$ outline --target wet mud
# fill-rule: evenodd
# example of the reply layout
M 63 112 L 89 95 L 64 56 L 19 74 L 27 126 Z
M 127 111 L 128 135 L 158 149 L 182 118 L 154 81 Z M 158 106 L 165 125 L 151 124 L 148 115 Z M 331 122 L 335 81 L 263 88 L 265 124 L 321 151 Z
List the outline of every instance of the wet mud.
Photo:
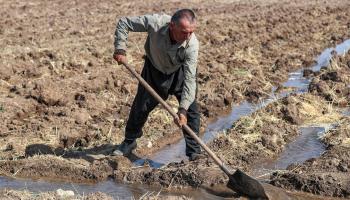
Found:
M 63 1 L 47 2 L 39 0 L 32 2 L 3 2 L 0 12 L 4 17 L 0 19 L 0 45 L 4 47 L 0 52 L 0 174 L 4 176 L 37 179 L 60 180 L 72 182 L 97 182 L 112 178 L 118 182 L 137 183 L 167 187 L 209 187 L 227 182 L 226 178 L 210 159 L 206 158 L 193 162 L 171 163 L 159 169 L 153 169 L 146 163 L 140 167 L 133 166 L 132 162 L 182 138 L 182 134 L 173 123 L 170 115 L 159 107 L 152 112 L 144 130 L 144 136 L 138 140 L 138 147 L 134 155 L 129 158 L 108 156 L 123 139 L 125 124 L 138 83 L 121 67 L 112 60 L 115 21 L 122 16 L 159 12 L 171 13 L 181 7 L 193 7 L 197 14 L 199 27 L 197 35 L 201 44 L 198 66 L 198 100 L 202 117 L 202 131 L 206 126 L 208 120 L 216 117 L 236 103 L 246 100 L 254 102 L 269 95 L 272 87 L 282 88 L 281 84 L 288 79 L 288 73 L 314 64 L 314 57 L 327 47 L 332 46 L 350 38 L 349 29 L 350 25 L 349 2 L 340 0 L 322 1 L 317 0 L 307 1 L 240 1 L 234 2 L 220 1 L 214 4 L 208 1 L 169 2 L 147 1 L 134 1 L 67 2 Z M 272 158 L 282 151 L 285 145 L 298 135 L 298 128 L 301 124 L 337 120 L 338 117 L 326 102 L 331 102 L 341 106 L 349 105 L 349 62 L 347 58 L 336 57 L 330 69 L 324 69 L 317 73 L 305 71 L 303 75 L 314 77 L 309 88 L 311 95 L 296 95 L 284 98 L 238 121 L 208 145 L 233 168 L 240 168 L 249 172 L 253 164 L 262 158 Z M 144 34 L 131 33 L 128 52 L 128 60 L 140 72 L 142 65 Z M 277 186 L 288 189 L 295 189 L 322 195 L 346 197 L 348 190 L 346 184 L 338 186 L 341 190 L 330 189 L 325 192 L 315 189 L 305 190 L 290 184 L 288 177 L 280 180 L 277 175 L 270 180 Z M 176 109 L 178 103 L 172 98 L 167 101 Z M 334 155 L 347 151 L 334 149 Z
M 346 198 L 350 198 L 350 176 L 349 169 L 350 165 L 349 156 L 349 123 L 350 119 L 347 117 L 340 121 L 339 125 L 335 129 L 328 132 L 321 140 L 327 145 L 326 151 L 318 158 L 312 158 L 301 164 L 293 164 L 288 167 L 286 172 L 277 172 L 272 175 L 271 180 L 271 184 L 290 190 L 299 190 L 325 196 L 341 197 Z
M 271 177 L 271 184 L 291 190 L 299 190 L 325 196 L 341 197 L 346 198 L 350 198 L 350 176 L 349 169 L 350 165 L 349 156 L 349 133 L 350 129 L 349 125 L 350 117 L 345 117 L 339 121 L 335 128 L 329 131 L 323 136 L 321 140 L 326 146 L 326 150 L 319 158 L 312 158 L 301 164 L 292 164 L 288 166 L 287 171 L 279 172 L 274 173 Z M 327 68 L 325 68 L 318 73 L 313 73 L 314 77 L 310 85 L 309 90 L 313 93 L 322 97 L 326 100 L 343 107 L 348 106 L 349 98 L 349 70 L 348 63 L 350 59 L 350 53 L 334 57 Z
M 225 1 L 214 5 L 205 1 L 174 4 L 165 2 L 155 6 L 155 1 L 134 3 L 106 1 L 95 7 L 93 1 L 80 4 L 61 2 L 56 2 L 50 5 L 46 2 L 5 4 L 0 11 L 5 16 L 2 20 L 1 33 L 5 39 L 0 42 L 5 47 L 1 53 L 1 106 L 2 114 L 1 133 L 8 138 L 5 144 L 23 137 L 21 144 L 13 145 L 15 152 L 14 157 L 23 155 L 25 146 L 42 142 L 61 146 L 65 148 L 84 148 L 107 143 L 119 143 L 123 138 L 123 132 L 132 100 L 137 88 L 137 82 L 120 66 L 116 66 L 111 57 L 113 50 L 113 36 L 116 18 L 126 15 L 134 15 L 153 12 L 172 12 L 180 7 L 194 7 L 199 19 L 198 37 L 201 42 L 201 48 L 198 71 L 199 95 L 198 100 L 201 108 L 203 127 L 205 127 L 207 118 L 216 116 L 220 110 L 228 109 L 232 103 L 246 99 L 255 101 L 259 98 L 267 95 L 273 85 L 277 85 L 288 78 L 287 72 L 313 64 L 313 58 L 324 49 L 349 37 L 348 27 L 349 15 L 347 11 L 348 2 L 334 0 L 326 3 L 320 1 L 296 2 L 282 1 L 240 2 L 229 4 Z M 176 126 L 172 124 L 171 118 L 164 110 L 158 109 L 152 113 L 144 131 L 145 135 L 139 141 L 138 153 L 142 155 L 153 152 L 167 144 L 162 138 L 171 138 L 172 142 L 182 137 Z M 141 34 L 131 34 L 128 53 L 129 60 L 139 71 L 142 65 L 142 45 L 145 36 Z M 173 99 L 169 102 L 176 108 L 177 102 Z M 133 12 L 127 11 L 136 7 Z
M 247 172 L 251 171 L 253 166 L 259 159 L 266 158 L 274 158 L 284 149 L 285 145 L 298 136 L 298 125 L 319 121 L 325 122 L 325 118 L 327 122 L 337 121 L 341 116 L 333 110 L 328 110 L 328 103 L 318 97 L 308 94 L 302 95 L 294 95 L 287 97 L 281 99 L 256 112 L 249 116 L 243 117 L 233 124 L 232 128 L 217 136 L 213 141 L 209 143 L 209 147 L 230 167 L 233 169 L 241 169 Z M 207 157 L 192 162 L 184 161 L 177 163 L 171 163 L 160 168 L 151 168 L 147 162 L 142 166 L 136 169 L 118 170 L 114 174 L 116 180 L 124 181 L 130 183 L 138 183 L 163 187 L 168 188 L 184 187 L 188 186 L 209 188 L 216 185 L 223 185 L 227 183 L 227 178 L 211 159 Z M 294 117 L 291 117 L 289 112 L 284 111 L 295 107 Z M 291 120 L 291 118 L 296 118 L 299 120 Z M 308 114 L 307 111 L 313 111 Z
M 33 192 L 27 191 L 18 191 L 5 189 L 1 189 L 3 190 L 0 190 L 0 198 L 3 199 L 10 200 L 14 199 L 29 200 L 35 199 L 37 200 L 41 200 L 50 199 L 55 200 L 64 199 L 69 200 L 73 199 L 82 200 L 112 200 L 115 199 L 106 194 L 100 193 L 99 192 L 87 194 L 88 195 L 80 195 L 74 194 L 74 191 L 68 191 L 60 190 L 53 192 L 31 193 Z
M 339 106 L 344 107 L 349 106 L 350 98 L 350 90 L 349 86 L 350 82 L 350 53 L 346 53 L 345 55 L 335 55 L 328 66 L 325 66 L 320 72 L 308 74 L 314 76 L 310 84 L 309 89 L 310 92 L 321 96 L 325 98 L 326 100 L 331 102 Z

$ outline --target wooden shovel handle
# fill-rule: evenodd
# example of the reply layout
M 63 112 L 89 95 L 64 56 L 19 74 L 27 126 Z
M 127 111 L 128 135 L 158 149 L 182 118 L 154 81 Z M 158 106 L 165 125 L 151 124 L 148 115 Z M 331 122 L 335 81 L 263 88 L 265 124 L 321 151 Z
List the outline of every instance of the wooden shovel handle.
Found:
M 122 62 L 123 65 L 137 78 L 140 83 L 157 101 L 171 114 L 173 118 L 178 119 L 178 116 L 170 106 L 164 101 L 148 83 L 136 72 L 132 66 L 125 62 Z M 187 124 L 186 124 L 179 128 L 182 128 L 196 140 L 200 145 L 209 155 L 220 167 L 227 175 L 231 175 L 231 173 L 229 169 L 225 165 L 216 155 L 196 134 Z

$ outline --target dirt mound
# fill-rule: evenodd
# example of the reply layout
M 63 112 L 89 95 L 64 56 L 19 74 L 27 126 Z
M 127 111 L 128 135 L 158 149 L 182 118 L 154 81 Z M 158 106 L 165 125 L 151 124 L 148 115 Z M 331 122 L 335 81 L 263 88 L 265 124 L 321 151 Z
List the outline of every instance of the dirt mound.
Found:
M 129 2 L 124 0 L 116 4 L 105 1 L 98 4 L 91 2 L 80 4 L 59 1 L 52 3 L 41 1 L 37 4 L 24 5 L 22 2 L 14 5 L 6 3 L 0 9 L 2 15 L 0 33 L 5 39 L 0 41 L 1 46 L 7 47 L 0 54 L 0 71 L 1 113 L 4 120 L 0 123 L 1 133 L 7 133 L 9 137 L 21 135 L 24 144 L 14 146 L 17 156 L 23 155 L 24 147 L 33 143 L 48 143 L 66 147 L 77 146 L 86 147 L 108 143 L 120 143 L 123 139 L 123 133 L 133 97 L 136 91 L 137 83 L 121 66 L 116 66 L 111 57 L 113 50 L 113 35 L 115 27 L 115 19 L 130 14 Z M 272 87 L 287 79 L 288 72 L 313 63 L 313 57 L 324 49 L 349 37 L 348 24 L 348 2 L 333 0 L 325 3 L 318 1 L 305 2 L 273 1 L 227 3 L 221 2 L 216 4 L 206 1 L 190 1 L 173 4 L 169 2 L 136 2 L 132 15 L 159 12 L 171 13 L 179 7 L 194 7 L 198 18 L 198 37 L 202 47 L 199 54 L 198 81 L 199 85 L 198 99 L 203 116 L 202 123 L 204 128 L 208 117 L 214 117 L 234 103 L 246 99 L 254 101 L 269 94 Z M 169 143 L 162 142 L 164 137 L 171 138 L 172 142 L 182 137 L 169 115 L 157 108 L 151 115 L 144 131 L 145 136 L 139 140 L 138 154 L 153 152 Z M 128 52 L 128 59 L 140 72 L 143 53 L 141 48 L 145 39 L 145 35 L 131 33 Z M 173 108 L 177 107 L 176 101 L 171 101 Z M 67 138 L 70 134 L 75 138 Z
M 350 82 L 350 75 L 348 63 L 350 62 L 350 53 L 346 53 L 345 55 L 336 56 L 331 60 L 330 65 L 326 68 L 317 76 L 313 79 L 309 86 L 309 91 L 312 93 L 317 94 L 325 98 L 326 100 L 331 102 L 340 106 L 345 106 L 349 105 L 350 99 L 350 90 L 349 86 Z
M 349 155 L 350 140 L 349 125 L 349 118 L 343 118 L 340 122 L 339 126 L 325 134 L 322 140 L 327 146 L 327 151 L 318 158 L 313 158 L 301 164 L 293 164 L 289 166 L 287 172 L 276 172 L 271 177 L 271 184 L 291 190 L 299 190 L 316 194 L 327 196 L 344 197 L 348 198 L 350 195 L 350 177 L 349 170 L 350 164 Z M 348 62 L 350 58 L 350 54 L 348 53 L 343 56 L 335 56 L 328 67 L 321 70 L 320 73 L 315 73 L 312 81 L 309 87 L 309 91 L 320 96 L 333 104 L 344 106 L 348 105 L 349 99 L 349 85 L 350 83 Z
M 275 117 L 280 118 L 290 123 L 295 125 L 308 124 L 317 124 L 331 122 L 335 120 L 340 117 L 339 113 L 323 99 L 318 97 L 318 96 L 306 94 L 302 95 L 291 94 L 289 97 L 283 98 L 279 101 L 273 103 L 267 106 L 265 110 L 271 114 Z
M 318 158 L 310 159 L 302 164 L 293 164 L 288 167 L 289 171 L 285 172 L 277 172 L 272 175 L 271 180 L 271 184 L 291 190 L 300 190 L 316 194 L 327 196 L 343 197 L 350 198 L 350 150 L 350 130 L 349 126 L 350 118 L 343 118 L 336 129 L 332 130 L 325 135 L 322 140 L 327 146 L 326 152 Z
M 105 163 L 95 163 L 95 167 L 87 168 L 85 163 L 85 165 L 81 163 L 67 160 L 53 156 L 47 156 L 43 157 L 34 157 L 31 159 L 26 160 L 10 161 L 2 161 L 0 164 L 1 171 L 3 175 L 11 175 L 24 178 L 33 178 L 31 179 L 44 178 L 58 180 L 78 182 L 94 182 L 104 180 L 108 177 L 109 173 L 111 174 L 113 169 Z
M 301 175 L 296 173 L 289 173 L 279 174 L 277 173 L 273 175 L 275 177 L 271 180 L 271 184 L 289 190 L 301 190 L 307 192 L 324 196 L 345 197 L 346 199 L 350 195 L 349 191 L 350 187 L 349 182 L 350 180 L 342 178 L 343 175 L 349 176 L 350 174 L 343 174 L 328 173 L 324 172 L 318 174 L 314 173 L 314 174 Z M 346 181 L 345 183 L 342 181 Z
M 251 166 L 260 159 L 273 157 L 283 150 L 285 145 L 298 135 L 298 127 L 284 116 L 285 113 L 278 110 L 273 110 L 268 106 L 246 117 L 243 117 L 236 122 L 231 129 L 227 130 L 212 141 L 209 145 L 212 150 L 224 160 L 227 165 L 234 169 L 239 168 L 245 171 L 251 170 Z M 190 187 L 211 186 L 217 184 L 224 184 L 227 178 L 211 160 L 207 158 L 192 162 L 171 163 L 158 169 L 153 169 L 147 166 L 125 170 L 119 170 L 114 172 L 114 179 L 130 183 L 137 183 L 167 187 L 192 186 Z M 333 115 L 326 109 L 327 105 L 324 101 L 320 100 L 316 102 L 313 98 L 318 97 L 306 95 L 295 95 L 284 98 L 274 103 L 274 107 L 283 108 L 296 106 L 296 104 L 305 106 L 297 106 L 296 113 L 302 117 L 301 119 L 303 123 L 322 116 L 330 120 L 334 120 L 338 118 L 328 117 Z M 304 112 L 305 107 L 316 110 L 308 115 L 299 113 Z M 294 102 L 287 104 L 285 102 Z
M 149 185 L 167 187 L 165 188 L 174 187 L 179 187 L 190 186 L 196 188 L 203 185 L 210 186 L 216 184 L 225 184 L 227 180 L 225 176 L 218 167 L 215 167 L 214 164 L 205 159 L 197 162 L 192 162 L 172 163 L 159 169 L 149 168 L 151 167 L 145 167 L 137 168 L 125 171 L 115 171 L 114 175 L 116 180 L 121 180 L 128 183 L 140 183 Z
M 73 199 L 80 200 L 98 200 L 102 199 L 107 200 L 112 200 L 114 199 L 110 196 L 106 194 L 99 192 L 86 194 L 82 195 L 76 194 L 75 195 L 73 191 L 69 191 L 74 195 L 64 195 L 64 194 L 57 191 L 55 192 L 49 192 L 33 193 L 29 191 L 23 190 L 25 191 L 19 191 L 6 189 L 2 189 L 1 191 L 0 189 L 0 198 L 2 199 L 11 200 L 15 199 L 28 200 L 36 199 L 37 200 L 42 200 L 51 199 L 55 200 L 64 199 L 69 200 Z
M 281 99 L 252 114 L 251 116 L 243 117 L 233 124 L 232 128 L 228 130 L 214 140 L 210 145 L 219 155 L 223 155 L 230 165 L 234 167 L 240 167 L 248 170 L 251 165 L 262 158 L 270 158 L 275 156 L 283 150 L 284 146 L 299 134 L 297 125 L 312 123 L 320 123 L 333 122 L 339 119 L 340 115 L 329 108 L 327 103 L 321 100 L 316 96 L 305 94 L 303 95 L 294 95 L 287 97 Z
M 53 2 L 39 0 L 35 3 L 15 2 L 3 2 L 0 11 L 2 17 L 0 21 L 0 46 L 4 47 L 0 53 L 0 126 L 1 160 L 0 165 L 4 175 L 35 178 L 52 178 L 62 180 L 86 182 L 104 180 L 111 175 L 121 181 L 125 176 L 128 181 L 151 184 L 151 180 L 165 186 L 197 186 L 202 184 L 221 183 L 224 179 L 210 161 L 202 161 L 193 164 L 182 163 L 155 170 L 148 168 L 142 170 L 131 168 L 131 161 L 112 158 L 95 159 L 89 150 L 102 145 L 120 143 L 123 139 L 125 124 L 137 86 L 137 81 L 131 77 L 123 67 L 116 65 L 112 59 L 115 20 L 122 16 L 161 12 L 172 13 L 180 7 L 193 7 L 198 17 L 198 28 L 197 35 L 201 44 L 198 63 L 198 99 L 203 118 L 202 128 L 206 126 L 207 117 L 214 117 L 234 104 L 243 100 L 257 101 L 261 97 L 268 96 L 273 86 L 277 86 L 287 79 L 290 72 L 313 63 L 313 58 L 325 49 L 349 38 L 349 2 L 340 0 L 320 1 L 250 1 L 228 2 L 195 1 L 161 2 L 152 0 L 131 2 L 125 0 L 113 2 L 103 0 L 97 3 L 93 1 L 79 2 L 58 0 Z M 248 169 L 257 158 L 276 155 L 297 133 L 296 126 L 321 111 L 326 114 L 330 111 L 321 106 L 317 109 L 309 109 L 307 114 L 298 109 L 310 105 L 287 99 L 282 104 L 241 120 L 230 130 L 211 144 L 217 153 L 224 156 L 230 166 Z M 182 134 L 172 121 L 171 116 L 158 107 L 151 115 L 144 129 L 145 134 L 138 142 L 137 154 L 142 156 L 155 151 L 181 138 Z M 131 33 L 129 39 L 128 60 L 141 72 L 145 34 Z M 343 80 L 341 72 L 320 77 L 321 81 Z M 171 107 L 177 108 L 177 102 L 170 98 Z
M 296 106 L 295 113 L 301 120 L 300 124 L 324 117 L 329 120 L 335 121 L 337 115 L 327 108 L 327 103 L 316 96 L 305 94 L 303 95 L 295 95 L 281 99 L 274 103 L 273 108 L 278 107 L 278 109 L 272 109 L 268 106 L 258 111 L 247 117 L 243 117 L 236 122 L 231 129 L 226 131 L 212 141 L 209 145 L 231 168 L 236 169 L 238 168 L 248 172 L 255 163 L 261 159 L 275 157 L 278 153 L 282 151 L 285 145 L 298 135 L 298 126 L 292 121 L 285 117 L 288 113 L 282 111 L 289 107 Z M 224 187 L 227 182 L 227 178 L 221 170 L 208 158 L 206 158 L 191 162 L 183 161 L 179 163 L 171 163 L 158 169 L 150 168 L 146 161 L 145 166 L 114 171 L 114 180 L 130 183 L 143 184 L 161 187 L 167 189 L 187 187 L 203 188 L 214 194 L 223 195 L 215 192 L 217 186 Z M 281 189 L 272 188 L 268 193 L 276 198 L 282 196 L 280 199 L 286 199 L 298 196 L 294 194 L 287 194 Z M 236 194 L 231 191 L 229 194 L 224 192 L 227 197 L 234 198 Z M 300 199 L 309 199 L 309 197 L 297 197 Z M 309 109 L 306 115 L 305 110 Z
M 128 158 L 120 157 L 103 157 L 103 159 L 94 159 L 94 155 L 78 154 L 68 153 L 62 157 L 58 157 L 53 155 L 38 155 L 24 159 L 5 161 L 0 161 L 0 168 L 1 174 L 6 176 L 26 178 L 36 179 L 57 180 L 75 182 L 96 182 L 105 180 L 113 175 L 113 171 L 131 167 L 131 162 L 126 159 Z M 52 152 L 44 152 L 48 154 Z
M 29 93 L 26 98 L 33 98 L 41 104 L 45 104 L 47 106 L 64 106 L 66 105 L 68 100 L 65 99 L 67 96 L 64 91 L 61 91 L 59 84 L 51 82 L 45 81 L 46 82 L 40 81 L 42 82 L 35 83 L 32 88 L 28 88 Z

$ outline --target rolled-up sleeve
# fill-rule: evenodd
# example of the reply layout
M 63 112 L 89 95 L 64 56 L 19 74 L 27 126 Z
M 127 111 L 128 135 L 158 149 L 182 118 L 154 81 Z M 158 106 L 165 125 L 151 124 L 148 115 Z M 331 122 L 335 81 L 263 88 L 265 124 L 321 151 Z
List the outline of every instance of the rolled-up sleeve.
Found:
M 189 106 L 194 102 L 196 94 L 196 86 L 197 88 L 196 80 L 197 62 L 199 45 L 197 41 L 196 42 L 189 50 L 185 58 L 184 67 L 184 84 L 181 96 L 180 107 L 185 109 L 188 110 Z

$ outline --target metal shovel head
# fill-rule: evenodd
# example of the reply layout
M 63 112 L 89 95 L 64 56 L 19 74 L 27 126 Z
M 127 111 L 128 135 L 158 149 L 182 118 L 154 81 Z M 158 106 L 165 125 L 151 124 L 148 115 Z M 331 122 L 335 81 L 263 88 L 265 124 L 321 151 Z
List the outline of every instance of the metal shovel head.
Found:
M 233 190 L 241 195 L 243 195 L 253 199 L 259 199 L 263 200 L 268 199 L 268 198 L 262 185 L 255 179 L 249 176 L 240 170 L 238 169 L 231 175 L 229 175 L 229 182 L 227 183 L 227 187 Z

